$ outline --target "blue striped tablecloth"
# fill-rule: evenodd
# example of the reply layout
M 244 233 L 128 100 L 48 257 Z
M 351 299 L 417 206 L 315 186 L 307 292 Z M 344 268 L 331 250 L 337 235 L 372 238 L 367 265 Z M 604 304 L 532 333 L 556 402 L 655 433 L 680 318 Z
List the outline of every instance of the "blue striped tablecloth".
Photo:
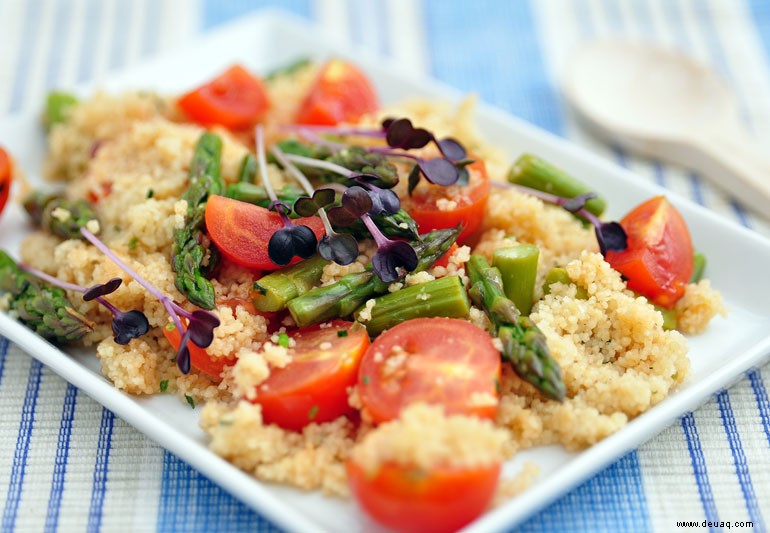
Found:
M 678 47 L 714 66 L 735 88 L 745 122 L 764 146 L 770 147 L 770 3 L 766 0 L 535 0 L 528 1 L 364 0 L 221 1 L 143 0 L 0 0 L 0 114 L 36 107 L 49 88 L 102 78 L 109 72 L 185 42 L 208 29 L 262 6 L 279 6 L 324 25 L 325 31 L 339 39 L 397 57 L 405 69 L 422 71 L 463 90 L 478 92 L 485 100 L 585 147 L 768 236 L 770 227 L 690 172 L 632 158 L 620 150 L 598 143 L 579 130 L 558 91 L 558 77 L 568 53 L 578 42 L 609 34 L 642 38 Z M 2 531 L 82 531 L 275 531 L 271 525 L 175 457 L 153 443 L 9 343 L 0 338 L 0 506 Z M 739 384 L 714 396 L 709 402 L 520 526 L 519 531 L 675 531 L 678 521 L 752 521 L 757 531 L 764 531 L 770 518 L 770 411 L 767 389 L 770 367 L 750 371 Z

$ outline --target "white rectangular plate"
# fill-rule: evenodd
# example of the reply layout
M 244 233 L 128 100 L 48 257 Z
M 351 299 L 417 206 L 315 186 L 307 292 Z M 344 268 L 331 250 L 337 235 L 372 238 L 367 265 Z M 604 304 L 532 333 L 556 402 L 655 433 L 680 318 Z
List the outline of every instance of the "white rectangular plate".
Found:
M 711 394 L 738 379 L 742 373 L 761 362 L 770 352 L 770 286 L 766 281 L 765 267 L 770 264 L 770 242 L 686 200 L 667 193 L 685 216 L 697 247 L 709 258 L 708 277 L 724 295 L 731 314 L 725 319 L 716 319 L 706 333 L 689 340 L 692 375 L 674 394 L 614 435 L 581 453 L 569 453 L 554 445 L 522 452 L 506 466 L 506 473 L 512 474 L 527 460 L 538 464 L 542 470 L 538 481 L 522 495 L 489 512 L 465 529 L 471 533 L 507 530 L 671 424 L 675 418 L 703 403 Z M 198 414 L 172 396 L 138 398 L 120 392 L 101 376 L 93 352 L 64 353 L 5 315 L 0 313 L 0 333 L 157 442 L 172 451 L 280 527 L 302 533 L 314 531 L 377 531 L 351 502 L 259 482 L 210 452 L 197 422 Z M 196 43 L 111 77 L 103 86 L 106 90 L 153 89 L 162 92 L 180 92 L 209 78 L 236 60 L 261 73 L 302 55 L 322 59 L 331 54 L 347 56 L 365 68 L 387 104 L 411 96 L 458 100 L 460 93 L 427 79 L 404 75 L 395 63 L 332 45 L 306 23 L 282 13 L 267 11 L 241 20 L 204 36 Z M 643 200 L 665 191 L 566 142 L 495 109 L 481 105 L 477 125 L 484 136 L 504 148 L 512 158 L 524 151 L 534 152 L 580 176 L 608 199 L 611 217 L 618 217 Z M 10 149 L 24 170 L 38 185 L 45 140 L 35 111 L 0 120 L 0 143 Z M 0 224 L 0 247 L 15 253 L 23 237 L 31 231 L 19 207 L 12 205 Z

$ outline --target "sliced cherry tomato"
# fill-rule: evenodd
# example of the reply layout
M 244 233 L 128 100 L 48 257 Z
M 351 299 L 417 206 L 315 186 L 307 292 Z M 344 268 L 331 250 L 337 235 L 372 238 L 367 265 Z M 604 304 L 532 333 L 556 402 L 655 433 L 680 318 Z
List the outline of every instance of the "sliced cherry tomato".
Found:
M 628 237 L 626 250 L 619 252 L 607 252 L 606 259 L 611 265 L 628 279 L 627 284 L 629 288 L 645 296 L 653 303 L 665 308 L 672 308 L 682 295 L 692 275 L 694 254 L 692 240 L 686 223 L 681 215 L 671 203 L 663 196 L 657 196 L 641 204 L 628 213 L 620 222 Z
M 458 243 L 453 243 L 451 247 L 435 262 L 434 266 L 440 266 L 446 268 L 448 265 L 450 256 L 460 247 L 456 244 Z
M 261 405 L 264 421 L 292 430 L 300 430 L 311 422 L 327 422 L 355 411 L 348 403 L 348 388 L 355 384 L 359 364 L 369 345 L 369 337 L 363 328 L 354 329 L 354 323 L 336 320 L 329 326 L 315 325 L 291 332 L 287 335 L 297 343 L 289 350 L 292 360 L 286 367 L 273 369 L 268 379 L 258 386 L 255 402 Z
M 282 219 L 277 213 L 255 205 L 220 196 L 213 196 L 208 199 L 205 212 L 205 220 L 208 233 L 221 253 L 228 259 L 244 267 L 265 270 L 273 270 L 279 267 L 270 260 L 267 250 L 269 240 L 276 231 L 284 227 Z M 323 222 L 317 217 L 293 219 L 294 223 L 310 227 L 319 239 L 324 235 Z M 291 264 L 298 262 L 299 258 L 295 257 Z
M 211 81 L 187 93 L 178 99 L 178 105 L 191 120 L 204 126 L 219 125 L 235 130 L 240 130 L 248 128 L 258 122 L 270 105 L 267 92 L 260 79 L 252 75 L 240 65 L 234 65 Z
M 367 76 L 352 64 L 339 59 L 331 59 L 322 68 L 300 108 L 295 121 L 301 124 L 324 125 L 334 125 L 344 122 L 355 122 L 363 115 L 377 110 L 379 106 L 377 96 Z
M 443 405 L 447 413 L 473 415 L 485 418 L 495 418 L 498 402 L 498 387 L 501 365 L 499 352 L 495 348 L 489 335 L 482 329 L 464 320 L 448 318 L 421 318 L 406 321 L 386 331 L 374 341 L 364 357 L 360 368 L 358 384 L 361 402 L 375 421 L 379 423 L 397 418 L 404 407 L 416 402 L 422 402 Z
M 220 375 L 225 368 L 235 363 L 235 359 L 213 358 L 203 349 L 189 342 L 188 347 L 190 355 L 190 362 L 191 366 L 199 371 L 217 379 L 221 379 Z M 162 328 L 163 334 L 175 350 L 179 350 L 182 335 L 177 328 L 170 325 Z
M 428 472 L 391 463 L 384 464 L 372 476 L 354 461 L 350 460 L 346 464 L 349 483 L 353 493 L 360 505 L 378 522 L 397 531 L 420 533 L 448 533 L 456 531 L 476 518 L 489 506 L 498 482 L 501 466 L 498 462 L 485 467 L 465 468 L 436 468 Z
M 463 224 L 463 230 L 457 241 L 461 244 L 478 230 L 483 219 L 490 190 L 489 178 L 484 162 L 477 159 L 474 163 L 468 166 L 470 176 L 468 186 L 443 186 L 430 184 L 426 181 L 421 182 L 413 192 L 412 196 L 403 199 L 402 206 L 414 219 L 417 223 L 421 234 L 436 229 L 442 229 L 454 227 L 459 223 Z M 439 208 L 440 201 L 454 201 L 457 205 L 453 208 L 444 210 Z
M 11 186 L 12 174 L 12 165 L 10 157 L 6 151 L 0 146 L 0 214 L 2 213 L 9 196 Z

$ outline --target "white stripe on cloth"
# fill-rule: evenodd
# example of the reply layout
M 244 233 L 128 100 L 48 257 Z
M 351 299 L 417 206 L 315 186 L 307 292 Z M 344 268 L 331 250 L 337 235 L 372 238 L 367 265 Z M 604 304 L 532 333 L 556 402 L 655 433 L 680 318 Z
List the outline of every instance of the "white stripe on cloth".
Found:
M 337 44 L 345 45 L 349 45 L 352 40 L 350 29 L 351 23 L 346 0 L 315 0 L 313 3 L 313 13 L 323 34 Z
M 387 11 L 386 21 L 387 25 L 388 48 L 387 52 L 406 70 L 420 74 L 424 74 L 429 71 L 428 48 L 425 35 L 425 25 L 422 2 L 416 2 L 412 0 L 392 0 L 383 2 Z

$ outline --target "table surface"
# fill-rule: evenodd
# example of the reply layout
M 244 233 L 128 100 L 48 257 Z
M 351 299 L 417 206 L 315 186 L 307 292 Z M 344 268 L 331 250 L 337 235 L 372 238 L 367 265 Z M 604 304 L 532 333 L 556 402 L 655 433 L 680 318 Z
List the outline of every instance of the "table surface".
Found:
M 215 26 L 263 6 L 281 7 L 322 25 L 322 30 L 338 39 L 398 58 L 404 68 L 426 73 L 460 89 L 478 93 L 481 98 L 636 172 L 640 175 L 769 237 L 770 226 L 689 171 L 632 157 L 620 149 L 599 143 L 579 128 L 560 94 L 558 80 L 570 51 L 577 43 L 603 36 L 623 36 L 675 46 L 714 66 L 735 89 L 743 119 L 761 144 L 770 148 L 770 4 L 765 0 L 534 0 L 528 1 L 356 0 L 225 1 L 207 0 L 0 0 L 0 115 L 38 107 L 48 89 L 106 77 L 108 73 L 188 41 Z M 274 527 L 177 458 L 161 448 L 0 337 L 0 506 L 2 531 L 129 531 L 275 531 Z M 715 395 L 707 403 L 521 525 L 518 531 L 674 531 L 678 521 L 751 523 L 760 532 L 770 520 L 770 410 L 767 388 L 770 366 L 750 371 L 740 383 Z

